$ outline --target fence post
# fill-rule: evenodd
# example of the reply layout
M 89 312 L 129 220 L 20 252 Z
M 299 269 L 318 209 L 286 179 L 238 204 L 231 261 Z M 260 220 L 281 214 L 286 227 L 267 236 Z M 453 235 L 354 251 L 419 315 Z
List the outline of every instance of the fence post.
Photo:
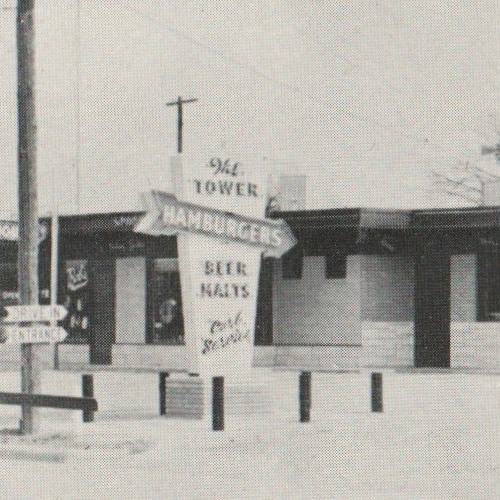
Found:
M 382 377 L 382 373 L 371 373 L 371 408 L 372 412 L 383 412 L 383 396 Z
M 218 376 L 220 377 L 213 377 L 212 382 L 212 429 L 215 431 L 220 431 L 224 430 L 224 377 Z
M 169 376 L 169 372 L 160 372 L 159 375 L 159 414 L 162 415 L 166 415 L 166 380 Z
M 304 371 L 300 373 L 299 380 L 299 398 L 300 418 L 300 422 L 310 422 L 311 398 L 311 372 Z
M 92 374 L 83 374 L 82 377 L 82 393 L 83 397 L 94 398 L 94 382 Z M 85 409 L 82 413 L 83 413 L 83 422 L 94 422 L 94 411 L 89 410 Z

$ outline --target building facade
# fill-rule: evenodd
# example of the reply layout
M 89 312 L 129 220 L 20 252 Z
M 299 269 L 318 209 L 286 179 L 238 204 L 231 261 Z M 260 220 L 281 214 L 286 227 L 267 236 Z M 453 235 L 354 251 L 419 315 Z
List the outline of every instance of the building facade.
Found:
M 255 365 L 298 369 L 341 370 L 379 367 L 384 368 L 432 367 L 499 370 L 500 363 L 500 208 L 411 211 L 389 211 L 358 209 L 280 212 L 274 216 L 286 219 L 298 240 L 298 245 L 280 259 L 262 259 L 255 337 Z M 176 237 L 155 237 L 134 233 L 133 229 L 143 213 L 115 213 L 60 217 L 58 301 L 70 311 L 64 323 L 69 337 L 58 347 L 60 366 L 94 364 L 183 370 L 187 365 Z M 16 242 L 3 231 L 0 285 L 4 305 L 17 301 Z M 40 301 L 48 303 L 50 297 L 50 237 L 49 233 L 40 243 Z M 0 346 L 0 362 L 5 366 L 19 363 L 18 347 Z M 40 221 L 48 229 L 48 221 Z M 5 228 L 13 222 L 4 221 Z

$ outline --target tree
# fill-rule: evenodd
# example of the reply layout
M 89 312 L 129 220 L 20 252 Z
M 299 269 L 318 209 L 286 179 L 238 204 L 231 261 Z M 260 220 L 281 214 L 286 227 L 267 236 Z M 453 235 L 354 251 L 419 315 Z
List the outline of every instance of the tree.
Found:
M 466 161 L 460 163 L 449 171 L 445 173 L 433 170 L 432 173 L 434 184 L 440 191 L 452 196 L 460 198 L 479 206 L 484 205 L 485 197 L 484 199 L 485 186 L 490 183 L 499 182 L 500 177 Z

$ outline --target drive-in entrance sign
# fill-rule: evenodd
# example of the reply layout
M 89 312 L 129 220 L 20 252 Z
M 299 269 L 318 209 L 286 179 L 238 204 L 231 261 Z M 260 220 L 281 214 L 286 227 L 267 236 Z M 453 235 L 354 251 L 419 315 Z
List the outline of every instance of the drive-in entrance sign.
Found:
M 39 343 L 54 343 L 63 341 L 67 336 L 67 332 L 61 326 L 48 325 L 43 323 L 55 323 L 64 319 L 67 315 L 67 311 L 62 305 L 21 305 L 17 306 L 5 306 L 4 311 L 5 315 L 0 323 L 0 343 L 10 344 Z
M 40 325 L 26 326 L 13 326 L 9 325 L 4 327 L 0 332 L 0 339 L 2 343 L 9 344 L 34 343 L 53 343 L 63 341 L 67 335 L 67 331 L 57 325 L 56 327 Z
M 3 318 L 3 323 L 34 322 L 54 322 L 63 320 L 67 316 L 67 311 L 63 305 L 19 305 L 17 306 L 6 306 L 7 316 Z

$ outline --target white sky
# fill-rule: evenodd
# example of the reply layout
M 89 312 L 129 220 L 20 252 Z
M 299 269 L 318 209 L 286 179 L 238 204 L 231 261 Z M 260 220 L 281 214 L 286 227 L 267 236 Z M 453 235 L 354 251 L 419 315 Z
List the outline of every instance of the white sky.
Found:
M 471 160 L 500 173 L 492 158 L 480 157 L 481 145 L 495 143 L 500 122 L 499 82 L 500 12 L 498 0 L 421 0 L 417 2 L 381 0 L 168 0 L 80 0 L 79 24 L 75 0 L 37 0 L 37 88 L 40 206 L 42 212 L 50 207 L 50 170 L 55 168 L 59 203 L 64 212 L 76 212 L 76 164 L 80 166 L 80 212 L 140 209 L 138 193 L 152 187 L 168 189 L 168 157 L 176 149 L 176 113 L 164 104 L 180 95 L 199 98 L 199 102 L 185 106 L 185 152 L 222 152 L 232 157 L 253 157 L 266 161 L 274 172 L 308 173 L 307 208 L 355 206 L 369 206 L 407 208 L 450 204 L 446 197 L 429 194 L 431 169 L 447 170 L 461 160 Z M 16 133 L 15 13 L 13 0 L 0 0 L 0 35 L 0 209 L 3 213 L 16 210 Z

